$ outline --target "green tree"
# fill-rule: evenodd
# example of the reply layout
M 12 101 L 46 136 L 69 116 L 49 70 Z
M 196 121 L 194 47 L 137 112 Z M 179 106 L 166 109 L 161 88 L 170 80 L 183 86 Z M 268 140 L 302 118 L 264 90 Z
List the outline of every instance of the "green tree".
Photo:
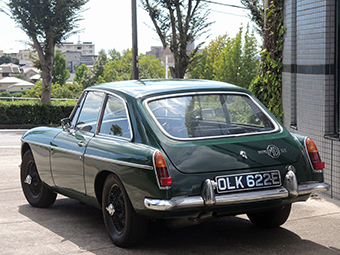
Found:
M 250 32 L 249 25 L 248 23 L 244 39 L 244 45 L 242 55 L 242 67 L 240 71 L 240 83 L 246 85 L 247 83 L 247 87 L 249 87 L 252 81 L 257 75 L 259 71 L 259 66 L 260 64 L 259 59 L 259 55 L 258 44 L 254 34 L 254 31 Z
M 67 82 L 66 81 L 70 76 L 70 74 L 68 70 L 67 69 L 67 65 L 65 56 L 59 51 L 61 50 L 57 50 L 55 53 L 54 58 L 52 74 L 53 77 L 52 80 L 53 83 L 57 83 L 61 85 L 63 85 Z
M 190 73 L 190 77 L 198 79 L 202 79 L 213 80 L 215 77 L 214 63 L 215 63 L 218 57 L 223 51 L 227 44 L 230 39 L 227 35 L 222 35 L 211 41 L 208 46 L 203 49 L 194 68 L 193 69 Z
M 123 51 L 122 55 L 115 54 L 117 55 L 115 56 L 121 56 L 115 58 L 110 61 L 105 65 L 103 75 L 103 79 L 107 82 L 124 80 L 128 80 L 132 79 L 132 52 L 129 48 L 128 50 Z
M 248 25 L 246 32 L 243 38 L 242 28 L 240 28 L 239 32 L 234 38 L 230 38 L 226 35 L 220 36 L 210 42 L 208 46 L 204 48 L 200 57 L 199 61 L 194 69 L 189 72 L 189 77 L 194 78 L 223 81 L 247 88 L 249 87 L 252 79 L 256 76 L 258 69 L 259 61 L 257 57 L 258 52 L 257 49 L 257 42 L 253 32 L 250 33 Z
M 283 10 L 283 0 L 273 0 L 268 2 L 269 4 L 265 9 L 265 16 L 266 20 L 263 32 L 263 45 L 261 53 L 261 63 L 259 75 L 252 83 L 250 89 L 259 100 L 280 120 L 283 118 L 282 99 L 282 81 L 283 55 L 282 57 L 284 39 L 284 35 L 286 28 L 284 25 Z
M 84 89 L 93 85 L 96 84 L 97 79 L 94 74 L 92 70 L 90 69 L 88 69 L 84 71 L 83 76 L 81 80 L 81 84 L 83 85 L 83 89 Z
M 226 43 L 221 54 L 219 54 L 215 61 L 214 66 L 215 73 L 214 80 L 218 80 L 242 86 L 244 85 L 239 82 L 240 75 L 240 71 L 242 67 L 242 27 L 239 32 L 235 38 L 228 40 L 228 43 Z
M 96 80 L 101 76 L 103 75 L 104 69 L 105 66 L 108 61 L 107 55 L 106 54 L 104 50 L 102 50 L 104 49 L 100 50 L 98 56 L 95 61 L 93 67 L 93 73 Z
M 3 64 L 10 63 L 19 64 L 19 59 L 10 57 L 11 56 L 4 56 L 6 55 L 0 57 L 0 65 Z
M 249 18 L 254 22 L 256 26 L 256 30 L 258 33 L 258 34 L 262 36 L 264 25 L 264 0 L 241 0 L 241 2 L 245 7 L 245 8 L 249 10 L 250 12 Z
M 207 28 L 212 24 L 206 20 L 208 20 L 209 10 L 207 10 L 207 4 L 202 0 L 179 0 L 175 1 L 171 0 L 141 0 L 144 8 L 149 14 L 158 35 L 164 48 L 165 49 L 168 44 L 174 56 L 175 66 L 170 68 L 171 73 L 173 78 L 183 78 L 190 64 L 194 62 L 200 45 L 197 45 L 196 47 L 191 53 L 187 51 L 188 46 L 193 43 L 202 35 L 207 32 Z
M 166 77 L 165 76 L 165 70 L 161 65 L 160 61 L 154 56 L 141 54 L 139 57 L 139 75 L 140 79 L 162 78 Z
M 105 67 L 108 61 L 107 55 L 103 49 L 101 49 L 94 63 L 93 68 L 92 70 L 87 67 L 84 63 L 81 67 L 76 67 L 76 75 L 74 81 L 78 83 L 78 84 L 82 84 L 84 89 L 90 86 L 104 82 L 105 82 L 104 77 L 103 79 Z
M 75 76 L 75 77 L 73 81 L 77 83 L 77 84 L 81 84 L 82 82 L 82 81 L 85 71 L 89 70 L 89 68 L 84 64 L 83 64 L 79 67 L 80 66 L 75 66 L 75 71 L 76 69 Z
M 111 60 L 119 60 L 121 59 L 121 55 L 120 52 L 116 51 L 118 50 L 113 49 L 111 51 L 110 49 L 108 55 L 110 56 Z
M 20 0 L 9 0 L 8 7 L 12 17 L 20 27 L 29 37 L 33 41 L 34 47 L 37 51 L 42 72 L 43 86 L 42 84 L 41 101 L 44 103 L 50 103 L 51 95 L 52 74 L 54 55 L 54 49 L 56 44 L 61 42 L 69 37 L 77 26 L 76 24 L 80 19 L 80 12 L 88 0 L 61 0 L 57 1 L 43 0 L 28 0 L 24 1 Z
M 9 75 L 12 77 L 16 77 L 16 78 L 24 80 L 25 78 L 23 74 L 21 73 L 17 73 L 19 74 L 13 74 Z
M 102 80 L 98 80 L 98 82 L 107 82 L 124 80 L 128 80 L 132 79 L 132 51 L 129 49 L 120 54 L 113 50 L 109 52 L 114 53 L 114 55 L 111 54 L 111 61 L 108 61 L 104 68 L 103 77 L 102 75 Z M 165 77 L 165 69 L 161 65 L 160 61 L 154 56 L 139 54 L 139 75 L 140 79 L 163 78 Z
M 82 85 L 76 84 L 67 83 L 63 86 L 59 84 L 56 83 L 51 85 L 51 94 L 52 98 L 65 98 L 74 99 L 79 98 L 80 95 L 82 91 L 83 90 Z M 26 91 L 26 94 L 23 96 L 25 97 L 41 98 L 42 85 L 42 81 L 40 80 L 35 83 L 32 89 Z

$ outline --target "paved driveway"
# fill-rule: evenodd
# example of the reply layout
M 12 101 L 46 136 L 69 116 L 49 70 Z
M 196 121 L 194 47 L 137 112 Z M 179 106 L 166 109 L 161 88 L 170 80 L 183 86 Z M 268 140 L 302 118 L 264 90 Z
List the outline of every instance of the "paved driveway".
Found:
M 122 249 L 114 246 L 107 236 L 100 211 L 89 206 L 83 205 L 74 200 L 59 196 L 56 202 L 51 208 L 45 209 L 34 208 L 27 204 L 21 190 L 19 177 L 20 151 L 20 137 L 23 131 L 0 130 L 0 200 L 0 254 L 12 255 L 29 254 L 45 254 L 49 255 L 60 254 L 93 254 L 97 255 L 112 254 L 240 254 L 248 255 L 257 254 L 300 254 L 331 255 L 340 254 L 340 203 L 325 197 L 317 196 L 304 203 L 294 203 L 290 219 L 279 229 L 259 229 L 253 226 L 244 215 L 236 217 L 228 217 L 207 221 L 198 226 L 175 230 L 169 230 L 155 224 L 151 225 L 145 244 L 132 249 Z

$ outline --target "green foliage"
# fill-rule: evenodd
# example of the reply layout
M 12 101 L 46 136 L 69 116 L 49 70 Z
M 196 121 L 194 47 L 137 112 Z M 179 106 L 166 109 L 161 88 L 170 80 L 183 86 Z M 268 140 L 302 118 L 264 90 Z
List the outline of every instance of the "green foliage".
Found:
M 13 74 L 9 75 L 12 77 L 16 77 L 16 78 L 24 80 L 25 79 L 23 74 L 19 73 L 17 74 Z
M 1 93 L 0 96 L 1 97 L 9 97 L 12 95 L 7 91 L 5 91 Z
M 98 56 L 95 61 L 93 67 L 93 73 L 96 79 L 100 78 L 99 77 L 100 75 L 101 77 L 104 71 L 104 68 L 106 64 L 108 61 L 107 56 L 104 50 L 103 49 L 99 52 Z
M 175 66 L 170 68 L 171 73 L 173 78 L 183 78 L 191 64 L 196 58 L 200 45 L 197 45 L 196 47 L 191 53 L 187 51 L 187 46 L 188 46 L 207 32 L 209 27 L 212 23 L 208 22 L 209 10 L 205 1 L 181 0 L 182 1 L 162 0 L 141 0 L 143 7 L 148 13 L 155 27 L 155 29 L 162 43 L 164 50 L 168 45 L 174 56 Z
M 98 57 L 95 62 L 93 70 L 91 70 L 84 65 L 80 67 L 76 67 L 76 76 L 74 82 L 78 83 L 83 85 L 83 89 L 93 85 L 107 82 L 127 80 L 132 80 L 132 51 L 129 49 L 122 52 L 122 54 L 113 49 L 109 51 L 110 58 L 107 58 L 104 51 L 102 51 L 101 57 Z M 160 62 L 155 56 L 139 54 L 139 75 L 140 79 L 165 78 L 165 71 Z M 103 67 L 103 62 L 105 64 Z
M 14 98 L 23 97 L 25 95 L 26 91 L 23 91 L 14 93 L 10 93 L 6 91 L 5 91 L 1 93 L 0 94 L 0 100 L 11 101 L 13 100 L 11 99 L 4 99 L 4 97 L 10 97 L 8 98 L 16 97 Z
M 6 55 L 0 57 L 0 65 L 3 64 L 11 63 L 18 64 L 19 64 L 19 59 L 10 57 L 11 56 L 4 56 Z
M 281 121 L 283 116 L 282 101 L 282 66 L 283 68 L 282 59 L 282 55 L 284 39 L 285 27 L 283 24 L 283 0 L 274 0 L 276 1 L 271 1 L 267 13 L 267 19 L 268 28 L 264 34 L 264 48 L 261 53 L 262 59 L 260 74 L 252 83 L 250 89 L 257 98 Z
M 75 78 L 74 78 L 73 82 L 75 82 L 79 84 L 82 84 L 82 79 L 84 75 L 84 73 L 88 70 L 90 69 L 84 64 L 83 64 L 79 67 L 80 66 L 75 66 L 75 70 L 76 70 L 75 74 Z
M 54 57 L 53 67 L 52 74 L 53 77 L 52 80 L 53 83 L 59 83 L 57 84 L 63 85 L 67 82 L 66 81 L 70 76 L 70 74 L 68 70 L 67 69 L 66 57 L 59 51 L 61 50 L 56 50 Z
M 41 103 L 37 101 L 16 101 L 12 102 L 0 101 L 0 125 L 5 125 L 60 125 L 60 121 L 61 119 L 69 116 L 72 110 L 76 103 L 75 101 L 61 102 L 54 102 L 50 105 Z
M 248 25 L 244 37 L 241 28 L 235 38 L 231 38 L 226 35 L 220 36 L 214 40 L 211 41 L 208 46 L 204 48 L 196 65 L 189 73 L 190 78 L 214 80 L 222 81 L 234 84 L 246 88 L 248 88 L 252 80 L 256 75 L 258 71 L 259 61 L 257 57 L 258 52 L 257 49 L 257 42 L 253 32 L 249 32 L 249 27 Z
M 57 84 L 52 84 L 51 89 L 51 97 L 54 98 L 60 98 L 77 99 L 80 95 L 83 89 L 82 85 L 81 85 L 74 83 L 73 84 L 69 83 L 66 84 L 62 86 L 61 85 L 56 83 Z M 27 90 L 25 95 L 23 96 L 25 97 L 36 98 L 40 98 L 41 96 L 42 81 L 37 81 L 33 88 L 29 90 Z
M 52 74 L 54 54 L 54 48 L 57 43 L 60 43 L 65 40 L 71 35 L 77 32 L 73 30 L 78 27 L 76 23 L 80 20 L 80 13 L 83 7 L 89 0 L 61 0 L 57 1 L 39 0 L 28 0 L 24 1 L 20 0 L 9 0 L 7 4 L 11 16 L 19 26 L 29 37 L 32 41 L 39 57 L 39 62 L 42 73 L 43 84 L 42 85 L 41 101 L 45 103 L 50 103 L 51 95 Z
M 165 72 L 164 68 L 162 68 L 159 60 L 154 56 L 141 54 L 139 57 L 139 75 L 140 79 L 162 78 L 166 77 L 165 76 Z
M 250 16 L 249 14 L 250 19 L 254 22 L 256 26 L 256 30 L 258 33 L 258 34 L 262 36 L 262 32 L 264 27 L 264 0 L 241 0 L 241 2 L 245 7 L 247 9 L 250 11 Z

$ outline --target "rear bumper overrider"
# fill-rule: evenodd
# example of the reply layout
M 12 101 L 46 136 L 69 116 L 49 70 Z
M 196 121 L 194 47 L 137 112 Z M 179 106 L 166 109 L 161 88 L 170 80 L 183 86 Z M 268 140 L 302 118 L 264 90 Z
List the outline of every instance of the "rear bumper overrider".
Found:
M 264 190 L 253 191 L 236 193 L 232 194 L 215 195 L 216 182 L 208 179 L 204 182 L 201 194 L 201 196 L 181 197 L 174 197 L 170 200 L 166 200 L 150 198 L 145 198 L 144 203 L 145 207 L 151 210 L 162 211 L 172 211 L 184 209 L 196 208 L 214 206 L 232 205 L 236 204 L 256 202 L 278 199 L 293 199 L 298 196 L 307 195 L 316 192 L 324 192 L 330 189 L 330 185 L 324 181 L 323 183 L 317 182 L 311 182 L 298 185 L 296 176 L 293 170 L 287 172 L 282 187 Z

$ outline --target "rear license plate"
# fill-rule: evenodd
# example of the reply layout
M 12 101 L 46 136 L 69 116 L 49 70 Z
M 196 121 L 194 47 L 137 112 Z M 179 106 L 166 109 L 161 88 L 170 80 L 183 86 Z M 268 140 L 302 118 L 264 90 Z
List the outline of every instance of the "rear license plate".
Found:
M 217 184 L 217 193 L 223 193 L 241 191 L 277 187 L 281 186 L 281 178 L 279 170 L 271 170 L 273 171 L 260 172 L 240 174 L 233 175 L 217 176 L 215 180 Z

